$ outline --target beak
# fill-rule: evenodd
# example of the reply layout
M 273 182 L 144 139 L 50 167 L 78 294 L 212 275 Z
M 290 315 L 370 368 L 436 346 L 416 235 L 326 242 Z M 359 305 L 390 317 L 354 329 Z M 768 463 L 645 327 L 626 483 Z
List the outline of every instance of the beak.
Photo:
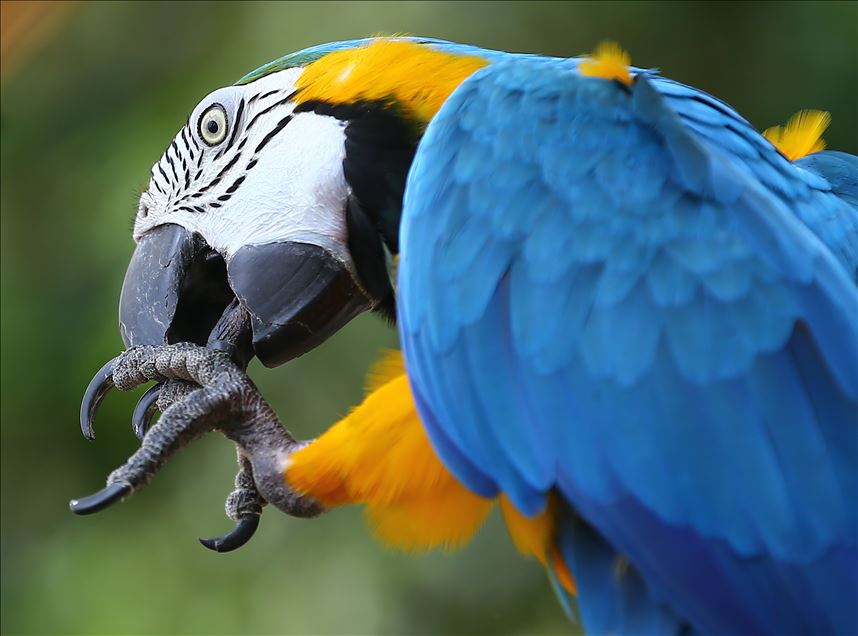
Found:
M 120 330 L 126 346 L 188 342 L 205 345 L 216 323 L 230 303 L 237 298 L 250 315 L 254 352 L 267 367 L 276 366 L 309 351 L 329 337 L 357 315 L 373 305 L 347 266 L 326 250 L 316 245 L 290 242 L 269 243 L 242 247 L 227 262 L 199 236 L 177 225 L 168 224 L 154 228 L 141 237 L 128 267 L 120 299 Z
M 155 345 L 186 341 L 204 345 L 216 322 L 234 297 L 226 282 L 226 269 L 222 258 L 206 244 L 202 238 L 173 223 L 155 227 L 140 238 L 127 270 L 120 297 L 119 318 L 121 335 L 127 347 L 145 344 Z
M 242 247 L 231 259 L 227 267 L 230 286 L 251 317 L 254 352 L 266 366 L 273 367 L 304 354 L 323 342 L 356 316 L 371 307 L 372 303 L 347 267 L 324 248 L 310 244 L 290 242 L 278 242 Z

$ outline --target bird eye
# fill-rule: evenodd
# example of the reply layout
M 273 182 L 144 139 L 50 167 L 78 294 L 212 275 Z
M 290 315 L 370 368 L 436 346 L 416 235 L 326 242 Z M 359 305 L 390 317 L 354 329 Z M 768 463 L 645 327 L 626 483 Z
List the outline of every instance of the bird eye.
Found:
M 216 103 L 207 109 L 201 116 L 199 122 L 199 133 L 204 142 L 210 146 L 213 146 L 223 141 L 226 137 L 228 124 L 226 112 L 222 105 Z

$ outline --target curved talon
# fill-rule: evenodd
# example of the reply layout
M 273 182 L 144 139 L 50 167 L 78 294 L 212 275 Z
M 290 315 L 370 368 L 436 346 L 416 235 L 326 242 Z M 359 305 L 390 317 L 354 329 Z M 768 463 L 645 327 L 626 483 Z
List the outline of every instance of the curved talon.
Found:
M 240 518 L 233 529 L 229 532 L 221 537 L 209 538 L 198 538 L 199 542 L 205 547 L 216 552 L 229 552 L 241 547 L 247 543 L 254 535 L 259 525 L 260 515 L 248 515 Z
M 80 425 L 83 436 L 89 440 L 95 440 L 95 435 L 93 425 L 94 419 L 101 402 L 109 390 L 114 387 L 113 373 L 119 357 L 117 356 L 106 363 L 93 377 L 85 391 L 80 410 Z
M 69 507 L 72 512 L 79 515 L 86 515 L 96 513 L 119 501 L 131 492 L 131 485 L 124 483 L 114 483 L 95 493 L 86 497 L 79 499 L 74 499 L 69 502 Z
M 151 421 L 158 408 L 157 403 L 163 384 L 159 383 L 147 390 L 141 397 L 135 406 L 132 416 L 132 426 L 136 437 L 142 441 L 146 433 L 150 427 Z

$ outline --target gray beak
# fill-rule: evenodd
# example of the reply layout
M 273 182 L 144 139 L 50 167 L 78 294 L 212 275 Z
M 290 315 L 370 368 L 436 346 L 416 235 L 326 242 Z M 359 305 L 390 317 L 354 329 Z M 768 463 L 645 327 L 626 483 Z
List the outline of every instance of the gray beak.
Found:
M 126 346 L 145 344 L 163 344 L 183 341 L 205 344 L 209 333 L 234 296 L 227 284 L 223 259 L 197 234 L 192 234 L 179 225 L 168 224 L 153 228 L 140 239 L 127 269 L 120 297 L 119 318 L 121 335 Z
M 227 306 L 236 298 L 250 314 L 254 352 L 267 367 L 276 366 L 311 350 L 372 304 L 347 267 L 323 248 L 310 244 L 283 242 L 246 246 L 233 255 L 228 263 L 197 234 L 190 233 L 179 225 L 168 224 L 151 229 L 139 241 L 126 273 L 121 295 L 119 313 L 121 335 L 126 345 L 192 342 L 203 345 Z

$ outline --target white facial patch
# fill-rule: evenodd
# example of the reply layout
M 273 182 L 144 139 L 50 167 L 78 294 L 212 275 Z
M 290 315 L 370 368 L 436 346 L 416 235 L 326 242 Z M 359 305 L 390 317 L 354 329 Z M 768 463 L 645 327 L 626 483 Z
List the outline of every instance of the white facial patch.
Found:
M 153 170 L 149 188 L 142 196 L 133 234 L 136 239 L 153 227 L 171 222 L 199 234 L 228 261 L 242 246 L 273 242 L 292 241 L 322 246 L 350 266 L 351 260 L 346 244 L 347 235 L 344 211 L 350 190 L 343 173 L 345 153 L 345 123 L 333 117 L 307 112 L 293 114 L 292 92 L 302 69 L 290 69 L 267 76 L 248 85 L 223 88 L 211 93 L 196 107 L 187 124 Z M 222 106 L 227 118 L 227 134 L 220 144 L 208 146 L 200 136 L 198 126 L 204 114 L 215 105 Z

